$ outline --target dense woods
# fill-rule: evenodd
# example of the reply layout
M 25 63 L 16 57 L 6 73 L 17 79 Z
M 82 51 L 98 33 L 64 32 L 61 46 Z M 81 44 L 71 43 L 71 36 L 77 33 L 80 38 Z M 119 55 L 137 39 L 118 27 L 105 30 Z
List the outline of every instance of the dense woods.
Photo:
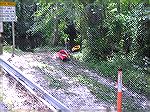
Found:
M 129 88 L 141 94 L 143 94 L 149 98 L 150 90 L 150 0 L 84 0 L 22 0 L 11 0 L 17 3 L 16 9 L 17 15 L 17 21 L 15 24 L 16 48 L 20 49 L 24 51 L 34 51 L 35 48 L 40 47 L 47 46 L 52 47 L 65 46 L 65 40 L 69 38 L 72 47 L 79 44 L 81 47 L 80 51 L 75 55 L 73 57 L 80 61 L 88 63 L 89 66 L 100 71 L 103 75 L 105 77 L 115 80 L 117 79 L 117 71 L 118 67 L 122 67 L 124 76 L 123 77 L 123 83 Z M 5 44 L 12 44 L 11 29 L 11 23 L 4 23 L 5 32 L 4 34 Z M 75 37 L 69 35 L 68 30 L 73 30 L 73 36 L 75 33 Z

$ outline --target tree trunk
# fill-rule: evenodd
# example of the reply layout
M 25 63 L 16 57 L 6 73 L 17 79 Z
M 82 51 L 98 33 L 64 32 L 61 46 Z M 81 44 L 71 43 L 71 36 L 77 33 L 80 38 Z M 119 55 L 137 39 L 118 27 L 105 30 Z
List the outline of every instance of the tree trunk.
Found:
M 119 15 L 121 11 L 120 6 L 120 0 L 117 0 L 117 9 Z
M 52 44 L 56 46 L 57 45 L 58 45 L 60 38 L 60 37 L 58 33 L 58 19 L 56 17 L 55 21 L 55 25 L 53 38 Z
M 60 38 L 58 30 L 58 23 L 59 25 L 58 20 L 58 15 L 55 15 L 54 20 L 55 18 L 54 23 L 54 33 L 52 41 L 52 43 L 54 46 L 58 45 L 58 44 L 60 40 Z M 57 3 L 56 2 L 56 12 L 58 9 Z

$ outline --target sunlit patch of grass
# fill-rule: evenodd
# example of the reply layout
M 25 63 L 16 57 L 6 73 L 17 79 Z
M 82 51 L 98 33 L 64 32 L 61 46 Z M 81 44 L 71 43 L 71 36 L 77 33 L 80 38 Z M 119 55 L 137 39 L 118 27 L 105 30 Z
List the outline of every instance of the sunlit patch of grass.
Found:
M 80 52 L 76 52 L 78 53 L 72 54 L 71 58 L 72 57 L 77 60 L 82 61 L 83 61 L 83 54 Z
M 7 45 L 8 46 L 3 46 L 3 51 L 6 52 L 11 53 L 12 51 L 12 47 Z
M 13 49 L 12 50 L 12 46 L 8 45 L 4 45 L 6 46 L 3 46 L 3 51 L 8 53 L 12 53 Z M 15 48 L 15 54 L 18 54 L 24 52 L 20 50 L 21 49 Z

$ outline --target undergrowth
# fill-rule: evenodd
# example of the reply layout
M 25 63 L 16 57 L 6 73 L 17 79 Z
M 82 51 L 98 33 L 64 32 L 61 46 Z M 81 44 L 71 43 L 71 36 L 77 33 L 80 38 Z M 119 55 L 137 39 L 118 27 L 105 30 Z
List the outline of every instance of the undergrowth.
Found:
M 84 61 L 84 64 L 85 62 L 87 66 L 93 69 L 95 69 L 102 73 L 101 75 L 106 78 L 113 79 L 111 80 L 117 81 L 117 72 L 120 67 L 122 68 L 123 72 L 123 84 L 127 87 L 133 91 L 138 92 L 136 93 L 142 94 L 148 97 L 149 99 L 150 89 L 150 74 L 149 76 L 150 70 L 149 72 L 150 67 L 143 67 L 139 66 L 143 64 L 140 63 L 140 65 L 138 62 L 142 61 L 135 58 L 132 53 L 127 55 L 117 54 L 115 54 L 111 59 L 110 57 L 107 61 L 105 60 L 89 59 L 87 61 L 85 56 L 84 58 L 82 53 L 79 53 L 72 56 L 72 57 L 76 59 L 79 59 L 80 61 Z

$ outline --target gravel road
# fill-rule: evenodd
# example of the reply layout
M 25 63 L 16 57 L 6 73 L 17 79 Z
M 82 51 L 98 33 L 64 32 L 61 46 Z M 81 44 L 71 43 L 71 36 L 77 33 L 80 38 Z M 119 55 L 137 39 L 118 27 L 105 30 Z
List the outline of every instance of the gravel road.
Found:
M 41 86 L 56 98 L 68 107 L 74 112 L 81 112 L 79 111 L 86 112 L 106 112 L 110 111 L 111 112 L 115 111 L 115 104 L 116 106 L 115 100 L 110 102 L 105 101 L 100 99 L 97 99 L 96 97 L 86 85 L 82 84 L 77 80 L 73 77 L 80 75 L 85 75 L 92 78 L 98 82 L 102 84 L 104 84 L 110 86 L 114 85 L 114 82 L 111 81 L 102 77 L 100 77 L 99 73 L 96 72 L 92 70 L 90 70 L 83 66 L 73 61 L 67 62 L 63 62 L 59 60 L 53 60 L 52 57 L 54 55 L 49 52 L 44 52 L 42 53 L 22 53 L 12 58 L 9 58 L 12 56 L 8 53 L 4 53 L 5 59 L 7 58 L 9 62 L 10 62 L 22 71 L 26 76 L 27 77 L 35 82 Z M 138 106 L 135 108 L 139 108 L 145 109 L 141 111 L 143 112 L 147 112 L 147 101 L 145 97 L 141 97 L 138 99 L 139 96 L 134 94 L 135 93 L 125 92 L 126 96 L 130 97 L 132 95 L 131 100 L 136 100 L 138 105 L 134 105 L 134 104 L 131 106 Z M 106 95 L 111 95 L 111 93 L 107 93 L 103 91 L 99 91 L 105 96 Z M 124 97 L 125 100 L 128 97 Z M 134 95 L 135 97 L 132 96 Z
M 53 112 L 33 95 L 25 88 L 11 76 L 10 75 L 5 73 L 6 74 L 0 75 L 0 77 L 1 95 L 2 99 L 0 103 L 0 112 Z

